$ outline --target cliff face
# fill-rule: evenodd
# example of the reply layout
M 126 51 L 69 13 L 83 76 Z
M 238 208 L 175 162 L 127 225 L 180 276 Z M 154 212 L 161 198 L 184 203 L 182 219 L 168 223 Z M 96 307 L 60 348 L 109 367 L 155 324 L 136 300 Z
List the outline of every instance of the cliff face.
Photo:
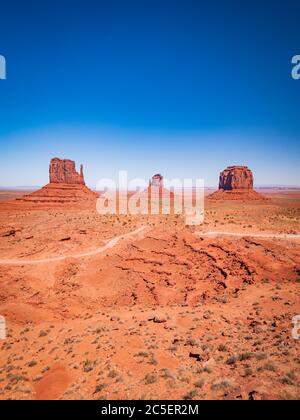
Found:
M 219 190 L 208 196 L 209 199 L 214 200 L 227 200 L 248 201 L 257 200 L 255 201 L 265 200 L 265 197 L 260 194 L 254 190 L 254 183 L 253 174 L 251 170 L 246 166 L 229 166 L 224 170 L 220 173 L 219 182 Z
M 50 183 L 46 185 L 42 188 L 28 195 L 26 195 L 20 200 L 26 202 L 44 204 L 46 205 L 79 203 L 88 202 L 93 202 L 97 199 L 98 194 L 90 190 L 85 184 L 82 164 L 79 173 L 76 170 L 75 162 L 68 159 L 53 158 L 50 162 L 49 169 L 49 177 Z
M 219 189 L 228 191 L 233 190 L 253 190 L 253 176 L 252 172 L 248 167 L 244 166 L 229 166 L 225 170 L 221 172 L 219 182 Z
M 71 160 L 65 159 L 64 160 L 57 158 L 53 158 L 50 163 L 49 170 L 49 177 L 50 183 L 73 184 L 85 185 L 84 177 L 83 172 L 83 167 L 81 164 L 80 172 L 79 174 L 76 170 L 75 162 Z

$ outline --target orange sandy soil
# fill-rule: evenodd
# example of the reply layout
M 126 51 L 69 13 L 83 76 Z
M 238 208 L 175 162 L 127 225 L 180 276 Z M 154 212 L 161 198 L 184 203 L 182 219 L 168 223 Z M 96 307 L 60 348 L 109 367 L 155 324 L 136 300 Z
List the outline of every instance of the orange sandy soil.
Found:
M 9 200 L 13 200 L 13 199 L 22 197 L 24 194 L 25 193 L 29 194 L 29 193 L 33 191 L 27 191 L 25 192 L 20 190 L 0 190 L 0 202 Z
M 6 317 L 8 338 L 0 341 L 0 399 L 279 399 L 300 399 L 300 342 L 291 338 L 292 318 L 300 313 L 300 240 L 296 238 L 272 239 L 272 234 L 299 234 L 300 192 L 272 191 L 267 202 L 239 203 L 206 201 L 205 224 L 193 228 L 185 226 L 182 216 L 99 216 L 93 208 L 46 207 L 4 202 L 0 204 L 0 314 Z M 146 228 L 121 239 L 110 248 L 91 256 L 73 257 L 78 254 L 95 250 L 105 245 L 107 240 L 134 231 L 142 226 Z M 206 237 L 200 234 L 211 231 L 268 235 L 260 238 L 226 236 Z M 36 260 L 56 258 L 59 254 L 67 259 L 43 263 Z M 10 264 L 8 260 L 36 261 L 30 264 Z

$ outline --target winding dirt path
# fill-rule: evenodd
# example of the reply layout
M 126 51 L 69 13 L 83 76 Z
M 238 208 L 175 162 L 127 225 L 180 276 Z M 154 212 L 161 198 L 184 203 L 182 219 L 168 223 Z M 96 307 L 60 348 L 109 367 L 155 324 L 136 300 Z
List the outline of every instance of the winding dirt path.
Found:
M 210 231 L 208 232 L 195 232 L 196 236 L 207 237 L 229 236 L 236 237 L 247 237 L 260 238 L 281 239 L 289 240 L 300 239 L 300 234 L 288 234 L 256 233 L 240 233 L 236 232 L 220 231 Z
M 40 259 L 25 260 L 21 259 L 0 259 L 0 265 L 29 265 L 49 263 L 53 262 L 62 261 L 69 258 L 80 258 L 92 256 L 102 253 L 111 248 L 117 245 L 121 240 L 128 239 L 140 233 L 146 229 L 146 225 L 133 231 L 113 238 L 107 241 L 107 243 L 101 247 L 94 249 L 94 250 L 82 253 L 63 256 L 59 256 Z

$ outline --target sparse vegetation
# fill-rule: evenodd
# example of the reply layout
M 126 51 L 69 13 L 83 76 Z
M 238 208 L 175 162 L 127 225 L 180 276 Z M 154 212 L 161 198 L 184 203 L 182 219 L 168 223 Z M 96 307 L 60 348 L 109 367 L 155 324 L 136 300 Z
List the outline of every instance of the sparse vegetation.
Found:
M 123 240 L 100 255 L 62 260 L 48 265 L 0 266 L 0 276 L 2 281 L 0 305 L 5 313 L 11 313 L 7 331 L 7 338 L 0 343 L 0 385 L 2 399 L 30 399 L 48 397 L 55 399 L 182 399 L 298 399 L 300 359 L 295 350 L 295 343 L 291 338 L 291 318 L 297 311 L 300 294 L 299 283 L 300 269 L 293 266 L 300 256 L 297 242 L 251 237 L 202 237 L 201 233 L 212 230 L 215 220 L 220 229 L 246 233 L 270 232 L 285 233 L 296 230 L 296 222 L 300 215 L 300 206 L 295 202 L 289 215 L 283 204 L 267 203 L 259 205 L 243 203 L 242 209 L 236 203 L 207 204 L 205 223 L 200 227 L 185 227 L 183 218 L 164 216 L 115 217 L 111 215 L 94 215 L 94 211 L 60 210 L 8 213 L 2 223 L 15 225 L 16 235 L 0 238 L 0 248 L 5 257 L 36 259 L 54 255 L 74 255 L 84 250 L 91 251 L 115 237 L 145 225 L 147 231 Z M 274 210 L 274 217 L 269 221 L 269 208 Z M 71 236 L 69 241 L 58 241 Z M 276 273 L 270 270 L 276 265 Z M 49 386 L 54 380 L 55 387 Z
M 158 379 L 157 375 L 153 373 L 150 373 L 145 376 L 145 382 L 147 385 L 152 384 L 154 384 Z

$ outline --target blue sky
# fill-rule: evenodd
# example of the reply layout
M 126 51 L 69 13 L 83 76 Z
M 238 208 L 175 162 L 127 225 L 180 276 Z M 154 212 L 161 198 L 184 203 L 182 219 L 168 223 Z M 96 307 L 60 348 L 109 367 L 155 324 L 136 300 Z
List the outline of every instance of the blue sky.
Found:
M 247 1 L 228 0 L 207 2 L 186 0 L 182 1 L 78 0 L 10 1 L 1 5 L 0 52 L 7 59 L 7 81 L 0 80 L 0 186 L 41 185 L 48 181 L 48 164 L 51 157 L 71 158 L 85 165 L 86 181 L 93 186 L 102 177 L 116 177 L 119 170 L 127 169 L 130 177 L 145 177 L 161 171 L 166 177 L 183 177 L 204 178 L 207 185 L 217 185 L 219 171 L 230 164 L 246 164 L 254 170 L 256 184 L 300 184 L 299 154 L 300 150 L 300 81 L 291 79 L 292 57 L 300 52 L 300 1 Z

